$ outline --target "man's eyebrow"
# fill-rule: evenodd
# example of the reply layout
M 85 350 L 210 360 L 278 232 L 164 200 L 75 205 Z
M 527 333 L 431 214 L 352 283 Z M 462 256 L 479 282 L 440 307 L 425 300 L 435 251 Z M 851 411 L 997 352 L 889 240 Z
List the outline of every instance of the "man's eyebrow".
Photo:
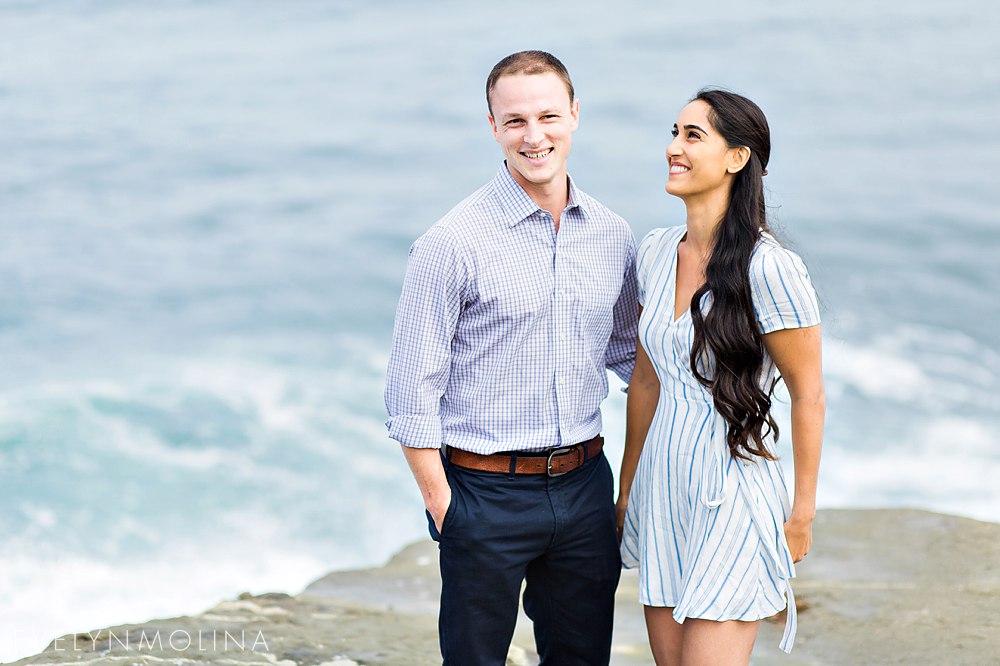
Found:
M 514 112 L 507 113 L 502 116 L 502 120 L 517 119 L 522 118 L 526 115 L 551 115 L 555 114 L 557 115 L 562 113 L 558 108 L 542 109 L 534 113 L 525 114 Z

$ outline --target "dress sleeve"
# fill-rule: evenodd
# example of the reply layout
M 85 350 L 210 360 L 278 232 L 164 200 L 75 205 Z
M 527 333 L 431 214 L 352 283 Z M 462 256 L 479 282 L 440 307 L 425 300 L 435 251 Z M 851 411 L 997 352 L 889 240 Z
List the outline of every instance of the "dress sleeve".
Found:
M 817 298 L 806 267 L 798 255 L 772 241 L 764 241 L 759 245 L 750 262 L 750 281 L 753 304 L 760 331 L 765 334 L 779 330 L 810 327 L 821 323 Z
M 639 306 L 645 307 L 646 301 L 646 291 L 651 268 L 651 264 L 655 255 L 654 248 L 659 245 L 659 241 L 665 230 L 660 228 L 651 231 L 645 236 L 639 245 L 637 252 L 636 264 L 638 293 L 637 294 Z

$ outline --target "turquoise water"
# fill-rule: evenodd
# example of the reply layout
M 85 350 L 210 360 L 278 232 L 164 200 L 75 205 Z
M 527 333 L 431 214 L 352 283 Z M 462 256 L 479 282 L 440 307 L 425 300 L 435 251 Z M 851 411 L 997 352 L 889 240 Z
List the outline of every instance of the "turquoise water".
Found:
M 37 651 L 57 633 L 200 609 L 246 589 L 295 591 L 330 569 L 377 564 L 425 530 L 419 497 L 395 444 L 384 436 L 381 390 L 393 315 L 408 246 L 428 225 L 495 172 L 501 156 L 486 125 L 482 85 L 492 63 L 513 50 L 542 47 L 557 53 L 572 71 L 583 111 L 570 168 L 581 186 L 626 217 L 640 238 L 651 228 L 683 222 L 683 207 L 663 194 L 667 133 L 680 106 L 703 84 L 725 85 L 757 99 L 769 117 L 775 142 L 767 179 L 775 220 L 811 268 L 824 306 L 829 423 L 820 490 L 821 506 L 919 506 L 1000 522 L 1000 457 L 992 436 L 1000 427 L 1000 314 L 995 173 L 999 173 L 1000 13 L 988 2 L 869 4 L 726 1 L 691 9 L 638 3 L 512 4 L 471 9 L 462 3 L 346 2 L 0 3 L 0 533 L 0 660 Z M 605 411 L 612 456 L 619 456 L 624 402 L 613 395 Z

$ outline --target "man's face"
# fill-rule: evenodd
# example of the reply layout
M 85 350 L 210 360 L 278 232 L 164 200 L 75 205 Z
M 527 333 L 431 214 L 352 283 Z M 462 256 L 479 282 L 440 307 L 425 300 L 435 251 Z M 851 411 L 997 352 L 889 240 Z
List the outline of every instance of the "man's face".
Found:
M 579 104 L 577 100 L 571 101 L 566 85 L 555 73 L 548 72 L 543 74 L 502 76 L 496 83 L 490 98 L 493 115 L 489 117 L 496 141 L 501 145 L 510 173 L 532 198 L 549 194 L 552 185 L 564 186 L 566 178 L 566 162 L 572 146 L 572 134 L 578 126 Z

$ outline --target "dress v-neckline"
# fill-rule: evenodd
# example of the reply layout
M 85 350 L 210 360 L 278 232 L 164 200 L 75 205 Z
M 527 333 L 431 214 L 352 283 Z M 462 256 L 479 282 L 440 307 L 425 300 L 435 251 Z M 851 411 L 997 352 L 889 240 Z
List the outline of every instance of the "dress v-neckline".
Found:
M 670 306 L 671 326 L 677 325 L 690 311 L 690 304 L 682 311 L 680 315 L 676 315 L 679 270 L 679 246 L 686 235 L 686 230 L 675 245 L 673 250 L 672 293 L 672 298 Z

